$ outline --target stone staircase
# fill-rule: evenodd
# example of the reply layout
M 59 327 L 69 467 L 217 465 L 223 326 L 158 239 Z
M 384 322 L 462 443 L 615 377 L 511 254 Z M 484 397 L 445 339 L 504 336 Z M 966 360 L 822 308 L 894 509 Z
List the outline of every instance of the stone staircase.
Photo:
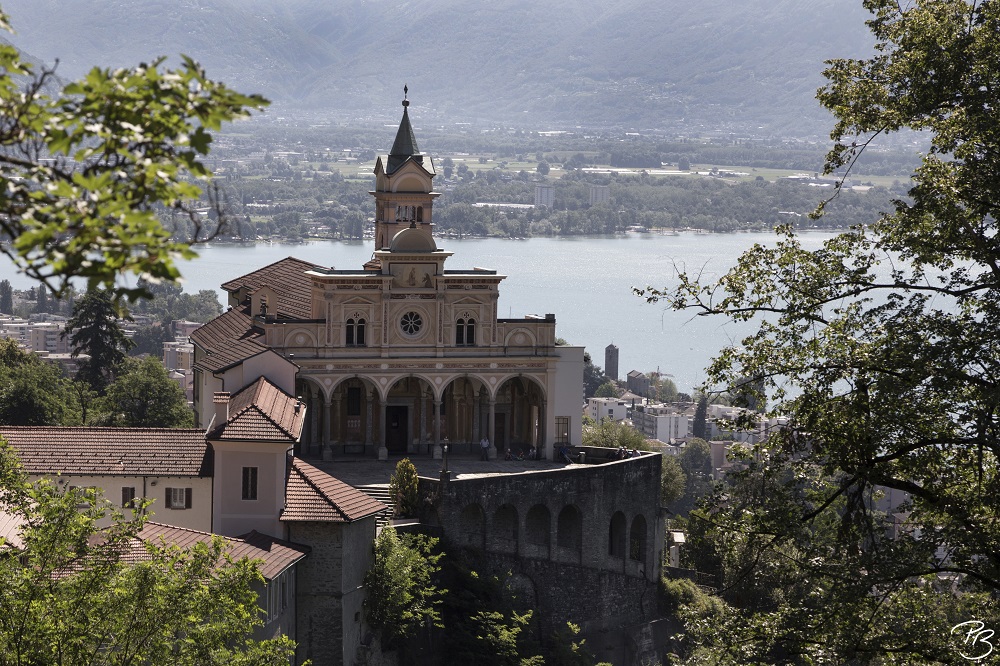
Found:
M 389 523 L 393 516 L 395 503 L 390 494 L 389 488 L 389 484 L 370 484 L 354 486 L 359 490 L 373 498 L 378 500 L 390 507 L 385 511 L 381 512 L 376 519 L 377 529 L 380 529 Z

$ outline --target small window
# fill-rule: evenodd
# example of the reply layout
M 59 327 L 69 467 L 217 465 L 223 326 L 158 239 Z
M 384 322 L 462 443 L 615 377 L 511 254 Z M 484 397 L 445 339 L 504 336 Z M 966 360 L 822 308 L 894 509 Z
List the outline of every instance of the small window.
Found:
M 471 318 L 459 318 L 456 323 L 456 346 L 473 346 L 476 344 L 475 333 L 475 320 Z
M 555 444 L 569 444 L 569 417 L 557 416 L 555 419 Z
M 242 467 L 242 500 L 258 500 L 258 467 Z
M 166 504 L 168 509 L 189 509 L 192 505 L 192 488 L 166 488 Z
M 135 503 L 135 487 L 122 487 L 121 492 L 121 507 L 126 508 L 133 507 Z
M 349 318 L 346 323 L 346 331 L 345 342 L 347 346 L 366 346 L 365 335 L 366 320 L 362 318 Z

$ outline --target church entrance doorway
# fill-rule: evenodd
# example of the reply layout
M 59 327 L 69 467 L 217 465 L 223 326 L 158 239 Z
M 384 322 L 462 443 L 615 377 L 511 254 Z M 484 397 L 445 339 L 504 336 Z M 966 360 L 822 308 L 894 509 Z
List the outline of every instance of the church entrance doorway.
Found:
M 389 453 L 401 453 L 405 454 L 407 451 L 408 429 L 408 406 L 395 406 L 391 405 L 386 407 L 386 428 L 385 445 Z

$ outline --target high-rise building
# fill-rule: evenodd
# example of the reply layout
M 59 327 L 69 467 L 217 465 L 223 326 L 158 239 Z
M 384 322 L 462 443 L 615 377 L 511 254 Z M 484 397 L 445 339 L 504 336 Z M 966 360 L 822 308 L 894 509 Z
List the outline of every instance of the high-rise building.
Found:
M 544 206 L 551 209 L 554 205 L 554 187 L 549 185 L 536 185 L 534 204 L 536 207 L 540 206 Z

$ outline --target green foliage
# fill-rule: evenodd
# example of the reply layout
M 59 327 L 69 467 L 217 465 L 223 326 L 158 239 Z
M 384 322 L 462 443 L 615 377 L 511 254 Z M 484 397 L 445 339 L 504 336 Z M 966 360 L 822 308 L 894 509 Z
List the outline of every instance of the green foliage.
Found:
M 687 515 L 697 504 L 702 498 L 708 496 L 713 490 L 713 471 L 711 447 L 705 440 L 693 436 L 687 443 L 677 458 L 677 462 L 683 473 L 685 479 L 683 494 L 672 504 L 672 510 L 681 515 Z
M 686 475 L 680 463 L 674 455 L 663 455 L 661 458 L 661 488 L 660 501 L 663 506 L 669 506 L 684 496 L 686 488 Z
M 707 425 L 708 395 L 702 394 L 699 399 L 697 405 L 692 424 L 692 435 L 697 438 L 705 439 L 708 432 Z
M 89 384 L 93 390 L 102 393 L 118 370 L 132 344 L 118 323 L 120 312 L 114 300 L 113 293 L 105 290 L 90 290 L 74 306 L 73 316 L 66 322 L 65 333 L 69 336 L 74 358 L 84 353 L 90 357 L 80 361 L 76 378 Z
M 168 283 L 149 283 L 141 281 L 138 285 L 150 293 L 151 298 L 137 301 L 131 308 L 134 313 L 155 316 L 165 324 L 173 320 L 186 320 L 200 322 L 206 322 L 221 314 L 222 308 L 215 290 L 201 290 L 196 294 L 185 293 L 179 285 Z
M 168 428 L 192 427 L 194 422 L 193 410 L 188 407 L 184 392 L 176 382 L 172 380 L 158 358 L 150 356 L 142 359 L 127 359 L 122 363 L 117 377 L 108 387 L 105 395 L 100 403 L 100 410 L 106 414 L 106 425 L 119 427 Z
M 394 512 L 396 516 L 410 518 L 418 516 L 420 508 L 419 483 L 418 473 L 414 464 L 408 458 L 398 461 L 394 471 L 390 478 L 389 492 L 395 503 L 395 508 Z
M 600 385 L 594 394 L 594 397 L 601 398 L 612 398 L 617 397 L 618 393 L 617 387 L 612 382 L 608 381 Z
M 439 625 L 441 598 L 447 591 L 438 589 L 433 582 L 433 577 L 440 569 L 439 562 L 443 554 L 434 552 L 439 540 L 423 535 L 398 534 L 392 527 L 385 527 L 375 540 L 372 564 L 363 581 L 367 592 L 364 604 L 366 623 L 379 634 L 382 645 L 388 648 L 396 647 L 403 639 L 413 636 L 425 623 Z
M 209 236 L 194 205 L 211 175 L 200 159 L 209 152 L 212 130 L 266 103 L 258 96 L 243 96 L 207 78 L 199 65 L 185 56 L 181 68 L 161 71 L 162 59 L 130 69 L 92 69 L 84 79 L 67 84 L 57 95 L 48 93 L 57 83 L 51 70 L 34 71 L 11 45 L 0 45 L 0 113 L 6 120 L 0 134 L 0 206 L 6 214 L 0 219 L 0 233 L 13 241 L 0 247 L 26 275 L 41 280 L 57 294 L 65 293 L 72 278 L 85 278 L 89 289 L 104 287 L 115 297 L 142 295 L 142 289 L 122 286 L 121 278 L 130 273 L 156 281 L 177 279 L 176 257 L 193 258 L 188 242 L 176 242 L 157 217 L 161 208 L 186 219 L 195 228 L 195 239 Z M 10 30 L 6 17 L 0 13 L 0 27 Z
M 583 445 L 610 448 L 616 448 L 623 446 L 630 450 L 637 449 L 643 451 L 651 450 L 650 444 L 643 434 L 633 427 L 622 422 L 609 419 L 603 419 L 599 423 L 586 427 L 583 432 Z
M 14 314 L 13 295 L 13 291 L 12 286 L 9 280 L 5 279 L 0 282 L 0 313 L 7 314 Z
M 6 664 L 77 664 L 117 666 L 134 663 L 207 665 L 238 664 L 269 666 L 287 665 L 295 645 L 286 636 L 257 643 L 249 639 L 252 631 L 263 623 L 253 587 L 262 581 L 256 564 L 245 559 L 233 563 L 227 556 L 221 539 L 186 550 L 164 544 L 146 543 L 146 560 L 132 563 L 125 556 L 142 526 L 141 511 L 135 519 L 127 520 L 91 489 L 63 490 L 49 479 L 30 483 L 11 449 L 0 440 L 0 509 L 22 524 L 18 557 L 0 557 L 0 660 Z M 98 529 L 97 524 L 111 517 L 111 526 Z
M 608 379 L 601 368 L 593 364 L 592 359 L 589 352 L 585 352 L 584 359 L 584 375 L 583 379 L 584 385 L 584 398 L 589 398 L 594 396 L 598 388 L 609 380 Z
M 522 632 L 531 620 L 533 612 L 529 610 L 523 614 L 511 610 L 510 617 L 499 611 L 477 611 L 469 620 L 474 628 L 477 648 L 482 653 L 475 658 L 477 663 L 487 663 L 499 666 L 527 666 L 545 663 L 540 661 L 542 657 L 521 658 L 518 639 Z
M 968 618 L 1000 618 L 995 600 L 1000 588 L 1000 524 L 995 520 L 1000 473 L 997 330 L 1000 304 L 996 275 L 1000 185 L 1000 137 L 995 120 L 1000 86 L 1000 1 L 925 0 L 901 4 L 888 0 L 866 0 L 877 48 L 871 59 L 831 61 L 818 99 L 838 117 L 826 170 L 851 169 L 876 137 L 901 130 L 921 130 L 931 141 L 906 198 L 895 200 L 891 211 L 836 236 L 816 251 L 806 251 L 791 228 L 780 229 L 774 246 L 752 248 L 715 284 L 699 285 L 687 275 L 668 297 L 675 305 L 754 324 L 756 331 L 722 352 L 708 371 L 712 383 L 730 388 L 752 376 L 773 400 L 769 414 L 787 416 L 790 428 L 745 451 L 744 469 L 704 516 L 733 601 L 741 613 L 739 651 L 724 635 L 718 651 L 732 664 L 797 660 L 806 663 L 928 663 L 957 661 L 957 647 L 949 642 L 949 627 Z
M 13 339 L 1 338 L 0 343 L 0 425 L 29 426 L 40 425 L 75 425 L 79 423 L 80 416 L 74 390 L 57 366 L 41 360 L 34 354 L 21 350 Z

